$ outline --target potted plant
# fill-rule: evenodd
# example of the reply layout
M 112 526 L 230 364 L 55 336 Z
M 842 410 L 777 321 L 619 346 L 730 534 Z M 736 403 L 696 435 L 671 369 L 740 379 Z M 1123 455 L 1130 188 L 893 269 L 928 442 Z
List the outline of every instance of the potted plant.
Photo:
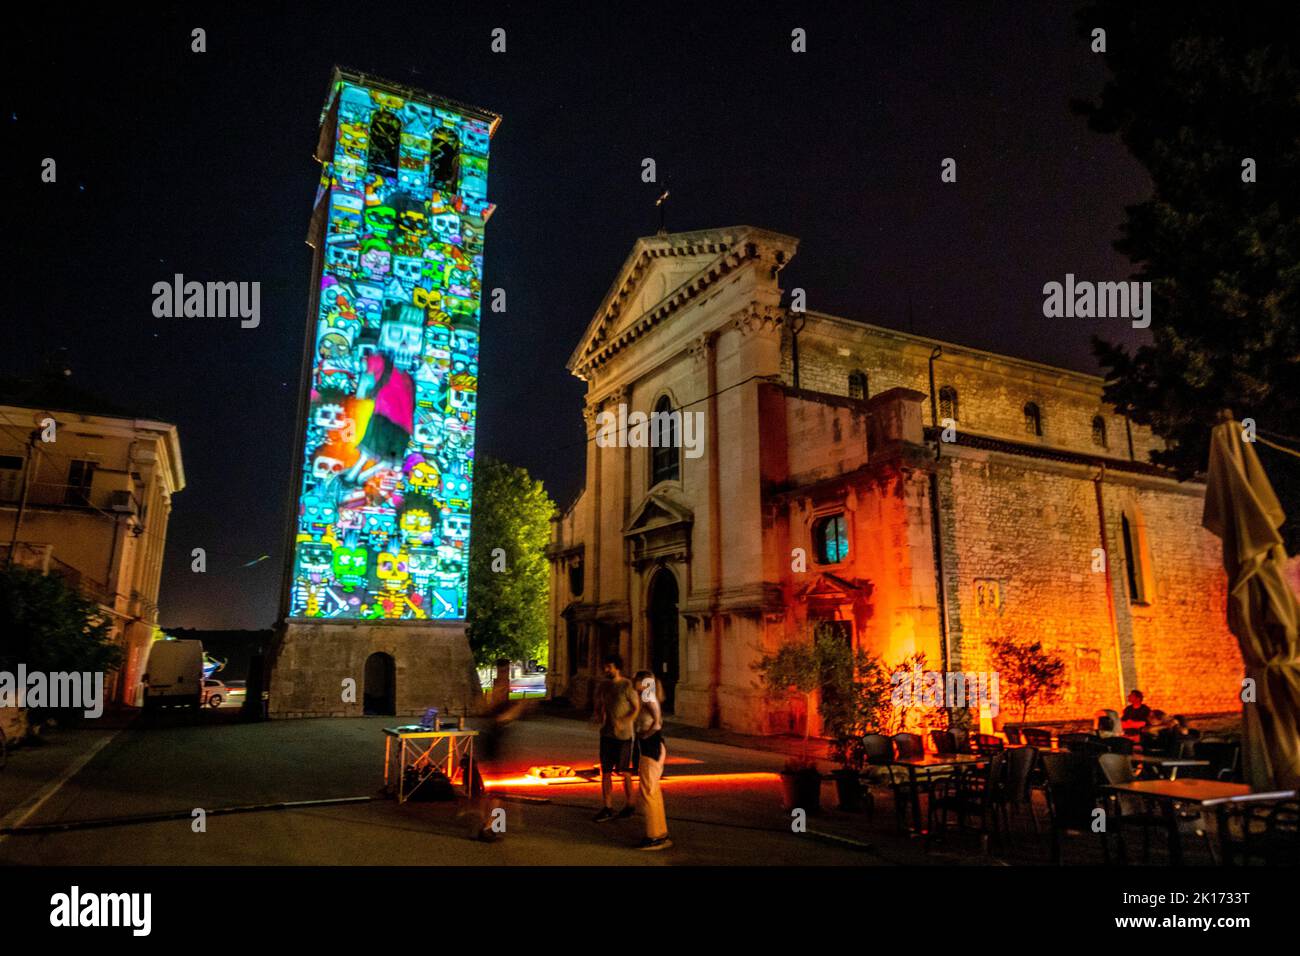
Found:
M 891 682 L 880 660 L 862 650 L 853 650 L 840 635 L 832 631 L 816 633 L 815 642 L 818 652 L 821 680 L 819 710 L 824 731 L 829 735 L 831 755 L 841 766 L 831 773 L 835 781 L 839 808 L 853 812 L 862 810 L 871 797 L 863 791 L 862 780 L 866 759 L 863 736 L 884 726 L 888 719 L 891 699 Z
M 1024 727 L 1029 709 L 1035 703 L 1052 703 L 1059 700 L 1065 685 L 1066 665 L 1060 656 L 1044 649 L 1041 642 L 1022 644 L 1009 639 L 997 639 L 992 642 L 992 654 L 999 681 L 1001 698 L 1019 710 L 1019 725 Z
M 815 761 L 808 757 L 808 744 L 814 696 L 820 685 L 821 669 L 815 640 L 785 642 L 774 654 L 764 654 L 753 667 L 758 671 L 768 698 L 775 700 L 786 698 L 793 691 L 803 696 L 806 705 L 804 731 L 800 755 L 789 759 L 780 774 L 786 809 L 800 808 L 813 813 L 820 809 L 821 776 Z

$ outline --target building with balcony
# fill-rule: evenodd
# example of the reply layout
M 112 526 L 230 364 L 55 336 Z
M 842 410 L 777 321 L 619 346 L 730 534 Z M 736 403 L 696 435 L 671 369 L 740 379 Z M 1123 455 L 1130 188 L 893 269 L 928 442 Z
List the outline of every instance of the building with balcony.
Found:
M 58 576 L 102 609 L 123 652 L 122 667 L 106 684 L 107 698 L 119 704 L 136 705 L 141 673 L 158 619 L 158 596 L 172 497 L 186 486 L 176 426 L 162 422 L 94 411 L 99 406 L 87 401 L 82 412 L 30 402 L 10 404 L 35 393 L 9 390 L 0 394 L 0 560 Z

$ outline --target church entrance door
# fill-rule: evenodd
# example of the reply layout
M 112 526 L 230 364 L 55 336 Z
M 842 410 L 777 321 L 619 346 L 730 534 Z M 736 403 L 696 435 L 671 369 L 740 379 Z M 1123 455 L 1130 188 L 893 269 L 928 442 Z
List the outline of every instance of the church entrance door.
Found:
M 678 622 L 678 604 L 679 592 L 676 580 L 670 571 L 660 568 L 653 577 L 650 588 L 648 604 L 648 615 L 651 667 L 663 688 L 662 710 L 667 714 L 673 713 L 674 707 L 675 687 L 680 678 Z

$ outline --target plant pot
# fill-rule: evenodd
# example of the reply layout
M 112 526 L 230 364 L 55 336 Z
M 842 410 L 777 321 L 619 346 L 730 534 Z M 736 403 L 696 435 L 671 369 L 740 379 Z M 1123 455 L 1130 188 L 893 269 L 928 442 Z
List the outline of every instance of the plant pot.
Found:
M 836 787 L 837 801 L 840 810 L 848 812 L 862 812 L 865 807 L 860 773 L 853 769 L 841 768 L 832 772 Z
M 821 773 L 814 768 L 805 768 L 794 771 L 784 771 L 780 773 L 785 809 L 790 810 L 798 808 L 810 813 L 820 810 Z

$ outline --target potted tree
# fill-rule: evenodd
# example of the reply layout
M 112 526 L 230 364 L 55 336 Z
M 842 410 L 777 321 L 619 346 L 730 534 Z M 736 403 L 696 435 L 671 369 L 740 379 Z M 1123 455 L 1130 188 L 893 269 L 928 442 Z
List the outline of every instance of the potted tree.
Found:
M 784 644 L 773 654 L 764 654 L 754 666 L 770 699 L 777 700 L 785 698 L 793 691 L 803 696 L 805 703 L 805 723 L 800 755 L 789 760 L 780 774 L 786 809 L 800 808 L 812 812 L 820 809 L 821 776 L 815 761 L 808 757 L 808 744 L 814 696 L 820 686 L 821 672 L 816 639 L 791 641 Z
M 866 758 L 861 739 L 865 733 L 883 726 L 889 717 L 891 685 L 881 661 L 861 650 L 854 650 L 828 622 L 819 622 L 804 639 L 786 643 L 774 654 L 763 656 L 756 665 L 770 698 L 782 698 L 795 691 L 804 697 L 807 716 L 800 757 L 792 759 L 781 774 L 787 807 L 820 808 L 821 773 L 808 755 L 808 742 L 814 703 L 830 745 L 830 756 L 841 766 L 831 774 L 836 784 L 838 804 L 842 809 L 857 811 L 863 807 L 861 776 Z
M 998 679 L 1000 697 L 1020 710 L 1020 727 L 1024 726 L 1028 710 L 1035 703 L 1051 703 L 1059 699 L 1065 683 L 1066 664 L 1061 657 L 1045 650 L 1040 642 L 1024 644 L 1008 639 L 997 639 L 992 642 L 992 656 Z
M 821 686 L 819 709 L 824 731 L 829 735 L 831 756 L 841 765 L 831 773 L 836 785 L 838 805 L 843 810 L 855 812 L 864 809 L 862 777 L 866 759 L 863 736 L 884 726 L 889 719 L 891 683 L 884 667 L 879 659 L 862 650 L 853 650 L 841 636 L 832 632 L 817 632 L 815 636 L 820 668 Z

